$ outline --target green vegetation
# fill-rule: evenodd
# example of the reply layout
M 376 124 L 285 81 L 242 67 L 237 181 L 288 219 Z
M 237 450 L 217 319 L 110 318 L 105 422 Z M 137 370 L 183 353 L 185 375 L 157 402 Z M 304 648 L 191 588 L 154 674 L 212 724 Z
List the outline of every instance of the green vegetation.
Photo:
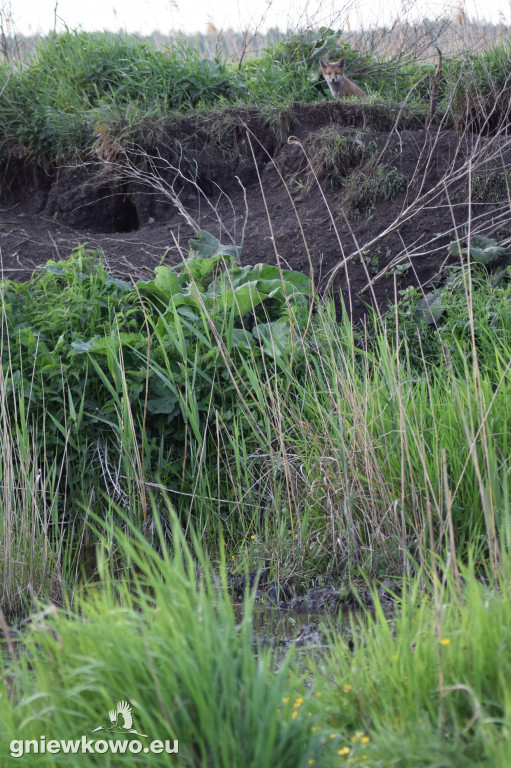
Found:
M 500 172 L 495 171 L 485 174 L 476 174 L 472 180 L 472 200 L 476 202 L 492 203 L 509 203 L 510 195 L 511 172 L 502 171 Z
M 393 199 L 395 195 L 406 187 L 406 179 L 404 175 L 397 167 L 384 163 L 375 164 L 374 159 L 355 170 L 345 179 L 341 197 L 341 205 L 345 214 L 359 216 L 372 209 L 380 201 Z
M 506 646 L 506 625 L 509 620 L 509 577 L 507 557 L 502 577 L 493 592 L 477 578 L 472 566 L 455 575 L 444 573 L 437 574 L 441 579 L 434 600 L 423 599 L 424 584 L 414 581 L 394 620 L 389 621 L 377 600 L 374 617 L 367 617 L 367 626 L 355 632 L 353 654 L 341 640 L 324 668 L 324 677 L 314 682 L 323 692 L 323 702 L 333 730 L 344 737 L 341 742 L 349 748 L 355 765 L 386 766 L 394 764 L 408 768 L 419 766 L 502 766 L 508 763 L 510 751 L 507 727 L 510 716 L 508 675 L 511 658 Z
M 357 132 L 352 135 L 344 135 L 330 125 L 318 133 L 309 157 L 310 166 L 307 176 L 307 188 L 310 189 L 314 186 L 316 177 L 325 181 L 334 188 L 341 185 L 349 174 L 366 160 L 374 155 L 377 150 L 377 144 L 373 141 L 366 142 L 363 132 Z
M 267 111 L 288 108 L 295 102 L 309 102 L 330 97 L 320 74 L 318 62 L 321 56 L 335 59 L 345 55 L 350 76 L 367 90 L 371 98 L 368 107 L 371 124 L 390 131 L 401 102 L 408 100 L 409 120 L 424 124 L 429 104 L 430 80 L 435 66 L 409 62 L 401 67 L 391 62 L 377 60 L 373 54 L 356 51 L 346 43 L 338 44 L 338 32 L 323 28 L 316 32 L 299 35 L 269 47 L 256 57 L 247 57 L 240 61 L 202 57 L 198 49 L 188 44 L 175 42 L 170 48 L 158 50 L 148 43 L 104 33 L 68 32 L 41 40 L 33 56 L 14 73 L 5 62 L 0 69 L 0 156 L 6 157 L 10 152 L 31 157 L 46 165 L 84 158 L 108 125 L 115 124 L 115 132 L 134 137 L 156 125 L 170 114 L 206 110 L 211 118 L 211 109 L 220 110 L 228 104 L 256 105 Z M 474 120 L 474 110 L 486 103 L 487 124 L 491 127 L 504 117 L 503 109 L 509 52 L 505 46 L 495 46 L 481 57 L 458 57 L 444 62 L 445 76 L 441 83 L 439 105 L 460 128 Z M 454 89 L 449 93 L 447 82 L 454 82 Z
M 345 310 L 339 319 L 331 297 L 320 305 L 306 275 L 265 264 L 240 267 L 240 249 L 199 231 L 178 267 L 157 266 L 152 279 L 128 283 L 108 275 L 99 254 L 82 246 L 63 261 L 50 261 L 26 283 L 3 280 L 0 385 L 0 569 L 1 601 L 0 753 L 6 766 L 27 759 L 18 740 L 111 738 L 107 716 L 117 702 L 129 702 L 141 739 L 179 740 L 179 755 L 151 754 L 153 765 L 278 768 L 310 766 L 506 766 L 511 760 L 510 612 L 511 272 L 508 242 L 474 235 L 452 241 L 445 254 L 457 259 L 443 285 L 426 295 L 409 286 L 384 319 L 370 314 L 364 327 L 353 327 Z M 277 125 L 289 119 L 291 102 L 324 97 L 316 61 L 346 55 L 350 72 L 372 95 L 363 108 L 375 126 L 392 125 L 407 99 L 409 119 L 424 127 L 433 65 L 409 64 L 401 70 L 339 44 L 335 33 L 325 29 L 268 47 L 260 56 L 235 62 L 205 59 L 182 45 L 162 52 L 128 39 L 71 32 L 41 44 L 36 56 L 0 86 L 1 154 L 6 163 L 11 153 L 46 164 L 85 157 L 98 142 L 158 133 L 167 113 L 196 111 L 232 160 L 237 153 L 225 105 L 259 105 Z M 349 632 L 325 626 L 326 647 L 306 656 L 262 646 L 253 626 L 255 596 L 247 590 L 241 605 L 233 606 L 231 578 L 264 571 L 273 585 L 291 583 L 299 593 L 324 582 L 373 591 L 374 609 L 350 618 Z M 375 163 L 377 143 L 328 131 L 319 134 L 307 170 L 296 177 L 307 187 L 314 175 L 337 189 L 344 212 L 359 215 L 401 190 L 405 177 L 390 163 Z M 444 63 L 454 87 L 441 83 L 439 117 L 458 129 L 502 127 L 505 49 L 494 48 L 479 59 L 459 56 Z M 508 174 L 492 170 L 488 181 L 473 178 L 473 199 L 508 199 Z M 390 617 L 377 593 L 378 581 L 391 575 L 398 590 Z M 66 762 L 49 749 L 28 762 L 53 767 Z M 361 252 L 369 273 L 379 272 L 380 249 Z M 478 99 L 494 89 L 497 124 L 488 105 L 475 115 Z M 90 752 L 77 761 L 83 765 L 122 764 Z M 135 748 L 123 756 L 122 765 L 148 765 Z M 412 267 L 408 260 L 387 271 L 397 280 Z M 9 626 L 33 613 L 16 634 Z
M 327 765 L 350 758 L 360 765 L 387 765 L 391 754 L 403 765 L 470 765 L 480 753 L 495 767 L 508 751 L 508 588 L 510 384 L 511 328 L 508 323 L 509 289 L 506 276 L 494 290 L 490 315 L 477 265 L 449 284 L 454 308 L 443 311 L 434 344 L 431 325 L 418 316 L 413 324 L 402 308 L 403 328 L 377 322 L 363 335 L 327 308 L 309 317 L 304 276 L 232 266 L 238 250 L 204 234 L 192 243 L 192 257 L 176 270 L 159 268 L 153 280 L 130 286 L 108 277 L 95 256 L 80 249 L 68 262 L 52 263 L 28 284 L 4 283 L 4 328 L 2 485 L 5 503 L 1 544 L 5 611 L 22 612 L 28 573 L 31 593 L 69 603 L 69 609 L 45 611 L 11 647 L 0 704 L 3 746 L 18 739 L 79 738 L 104 722 L 109 708 L 129 697 L 143 734 L 179 740 L 184 764 L 225 766 L 246 765 Z M 238 630 L 227 587 L 227 565 L 236 571 L 268 567 L 275 579 L 298 573 L 304 582 L 334 572 L 346 579 L 407 572 L 413 575 L 397 614 L 389 620 L 380 609 L 352 626 L 354 651 L 339 637 L 328 654 L 305 663 L 290 655 L 276 676 L 271 652 L 254 652 L 250 597 Z M 79 577 L 90 551 L 99 564 L 98 582 L 84 589 Z M 467 333 L 458 329 L 462 305 L 466 308 Z M 37 757 L 42 765 L 57 765 L 54 754 Z
M 145 747 L 155 739 L 179 741 L 179 757 L 163 754 L 144 757 L 129 753 L 118 760 L 124 765 L 139 766 L 148 760 L 155 765 L 166 765 L 175 760 L 177 765 L 223 767 L 241 765 L 272 768 L 276 765 L 291 768 L 306 766 L 316 737 L 311 739 L 309 722 L 275 715 L 290 687 L 287 662 L 275 674 L 269 652 L 254 656 L 252 625 L 247 617 L 238 632 L 231 602 L 221 595 L 206 561 L 202 561 L 205 579 L 196 578 L 196 563 L 175 524 L 174 547 L 161 557 L 139 540 L 136 545 L 123 537 L 117 539 L 137 572 L 136 585 L 112 580 L 105 571 L 102 594 L 79 601 L 81 617 L 74 613 L 48 614 L 43 620 L 45 630 L 41 632 L 34 626 L 31 640 L 20 657 L 20 666 L 10 684 L 20 705 L 11 710 L 4 687 L 0 700 L 0 710 L 3 715 L 1 757 L 4 766 L 12 739 L 62 738 L 67 739 L 125 739 L 125 734 L 107 732 L 91 734 L 97 726 L 109 727 L 108 713 L 117 701 L 129 700 L 133 707 L 134 728 L 150 737 L 140 739 Z M 56 756 L 49 754 L 24 759 L 42 765 L 55 765 Z M 97 755 L 75 757 L 81 765 L 98 765 Z M 41 698 L 36 691 L 48 691 Z
M 146 479 L 163 482 L 186 494 L 183 511 L 187 510 L 201 464 L 216 473 L 218 447 L 210 439 L 220 428 L 232 431 L 241 427 L 234 403 L 246 397 L 245 427 L 258 429 L 263 407 L 250 388 L 250 380 L 263 377 L 271 365 L 274 375 L 287 366 L 297 365 L 302 355 L 294 339 L 306 327 L 310 281 L 303 275 L 267 265 L 236 267 L 239 248 L 223 245 L 203 231 L 191 242 L 190 256 L 179 268 L 157 267 L 155 279 L 133 285 L 108 276 L 95 253 L 79 248 L 67 262 L 51 262 L 28 283 L 3 282 L 3 408 L 12 428 L 21 430 L 27 454 L 33 447 L 28 432 L 35 441 L 35 454 L 30 461 L 32 484 L 44 455 L 41 489 L 44 497 L 51 492 L 54 527 L 84 516 L 76 502 L 100 497 L 105 490 L 131 510 L 131 519 L 141 526 L 146 519 L 146 503 L 139 489 Z M 205 486 L 194 490 L 200 496 L 224 497 L 220 484 L 210 493 Z M 53 485 L 56 475 L 61 479 L 60 491 Z
M 337 206 L 345 215 L 358 217 L 372 209 L 380 201 L 392 199 L 407 186 L 405 176 L 398 168 L 386 162 L 378 155 L 378 144 L 373 140 L 366 140 L 363 132 L 355 131 L 351 134 L 342 133 L 334 127 L 330 126 L 321 131 L 314 137 L 305 168 L 300 168 L 293 174 L 292 183 L 302 185 L 308 193 L 318 182 L 339 192 L 336 198 Z
M 33 753 L 43 739 L 77 743 L 103 741 L 127 740 L 127 733 L 109 732 L 108 712 L 120 701 L 129 701 L 137 734 L 128 738 L 136 746 L 114 761 L 136 767 L 148 762 L 137 753 L 155 740 L 178 742 L 179 755 L 151 754 L 153 765 L 242 766 L 292 768 L 306 766 L 439 766 L 507 765 L 509 755 L 511 653 L 507 640 L 511 615 L 509 596 L 509 558 L 505 555 L 498 584 L 485 585 L 471 564 L 460 572 L 438 569 L 411 580 L 395 615 L 389 620 L 376 596 L 375 611 L 352 623 L 352 641 L 339 635 L 328 653 L 301 661 L 296 650 L 276 669 L 270 650 L 259 647 L 255 655 L 251 599 L 247 596 L 239 625 L 225 587 L 225 562 L 220 584 L 197 543 L 190 548 L 173 518 L 173 546 L 159 555 L 132 529 L 129 538 L 117 531 L 113 540 L 131 565 L 121 581 L 110 574 L 112 531 L 103 532 L 98 550 L 102 581 L 76 601 L 75 610 L 41 612 L 11 648 L 0 694 L 1 763 L 52 766 L 62 765 L 62 755 Z M 83 766 L 102 765 L 106 758 L 91 751 L 75 759 Z
M 104 496 L 126 511 L 139 531 L 152 527 L 147 491 L 169 488 L 178 517 L 201 534 L 208 557 L 217 558 L 223 541 L 234 561 L 248 553 L 251 567 L 269 566 L 275 576 L 281 573 L 379 574 L 401 570 L 400 541 L 416 539 L 419 552 L 445 541 L 447 522 L 462 555 L 474 544 L 485 557 L 510 489 L 506 466 L 511 430 L 510 392 L 511 326 L 507 321 L 510 289 L 508 276 L 495 286 L 476 272 L 460 271 L 444 290 L 445 308 L 436 328 L 415 307 L 410 291 L 397 314 L 360 337 L 345 318 L 341 323 L 321 308 L 310 318 L 307 297 L 310 283 L 305 276 L 266 265 L 235 267 L 237 250 L 204 233 L 191 242 L 191 257 L 178 268 L 157 267 L 155 279 L 130 285 L 109 277 L 95 255 L 80 248 L 67 262 L 51 263 L 27 284 L 4 283 L 3 410 L 11 434 L 17 435 L 23 459 L 11 462 L 13 487 L 20 472 L 33 489 L 40 470 L 39 493 L 30 495 L 27 514 L 45 519 L 47 544 L 57 557 L 64 537 L 64 569 L 79 567 L 79 546 L 89 512 L 114 522 L 116 515 Z M 8 535 L 22 536 L 15 521 Z M 45 573 L 33 580 L 45 584 Z M 481 466 L 493 467 L 482 477 Z
M 452 115 L 455 126 L 479 132 L 494 131 L 509 120 L 509 101 L 508 97 L 510 77 L 509 69 L 510 51 L 507 45 L 493 45 L 479 55 L 472 53 L 463 57 L 460 61 L 454 60 L 446 71 L 456 76 L 452 99 Z

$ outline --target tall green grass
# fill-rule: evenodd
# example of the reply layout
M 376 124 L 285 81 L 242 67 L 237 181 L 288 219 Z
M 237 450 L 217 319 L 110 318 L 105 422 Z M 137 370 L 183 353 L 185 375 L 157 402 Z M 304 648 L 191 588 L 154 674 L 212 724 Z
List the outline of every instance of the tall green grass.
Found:
M 173 515 L 171 547 L 161 538 L 162 554 L 157 553 L 135 530 L 129 537 L 96 521 L 101 539 L 98 549 L 100 580 L 82 593 L 72 609 L 41 609 L 15 639 L 8 634 L 0 678 L 0 727 L 2 764 L 61 765 L 70 759 L 50 752 L 33 754 L 42 739 L 90 742 L 134 738 L 145 746 L 155 740 L 179 743 L 179 755 L 151 754 L 151 763 L 226 768 L 249 766 L 280 768 L 315 765 L 398 766 L 414 768 L 418 765 L 451 768 L 474 765 L 504 766 L 509 758 L 510 693 L 509 606 L 509 556 L 505 553 L 498 579 L 487 586 L 472 562 L 455 572 L 439 564 L 404 582 L 404 594 L 390 618 L 375 594 L 375 609 L 352 616 L 349 628 L 341 624 L 328 631 L 330 645 L 305 657 L 297 651 L 279 656 L 255 643 L 252 619 L 253 599 L 246 594 L 240 624 L 225 589 L 226 561 L 215 574 L 197 539 L 189 547 Z M 109 732 L 109 711 L 125 700 L 133 710 L 133 726 L 142 736 Z M 122 758 L 88 753 L 75 759 L 82 765 L 143 765 L 150 758 L 127 751 Z M 110 567 L 112 546 L 129 566 L 115 575 Z
M 509 590 L 508 559 L 506 555 L 506 567 L 498 581 L 488 588 L 478 577 L 473 564 L 461 571 L 461 583 L 440 570 L 437 585 L 418 580 L 411 585 L 395 616 L 389 619 L 376 599 L 374 616 L 366 616 L 364 626 L 353 625 L 353 652 L 349 651 L 346 639 L 339 642 L 315 683 L 323 695 L 324 713 L 333 728 L 342 735 L 346 754 L 354 765 L 387 766 L 391 764 L 409 768 L 417 766 L 505 766 L 510 754 L 509 732 L 510 711 L 509 666 L 511 660 L 506 639 L 509 616 Z
M 105 130 L 105 123 L 114 125 L 117 131 L 130 132 L 132 139 L 147 123 L 156 123 L 171 113 L 241 102 L 276 105 L 314 99 L 317 92 L 308 79 L 308 66 L 304 63 L 294 64 L 287 68 L 268 55 L 255 65 L 248 61 L 242 69 L 219 58 L 203 58 L 193 46 L 175 43 L 171 48 L 159 50 L 134 38 L 104 33 L 88 33 L 69 30 L 59 36 L 42 39 L 35 54 L 19 71 L 11 72 L 6 65 L 2 69 L 3 90 L 0 99 L 0 151 L 4 156 L 13 151 L 45 164 L 63 160 L 75 161 L 91 150 L 97 133 Z
M 211 269 L 236 251 L 202 235 L 195 248 L 215 247 L 217 257 L 196 258 L 174 271 L 164 268 L 136 290 L 108 276 L 95 256 L 80 249 L 68 263 L 52 264 L 28 285 L 3 285 L 3 361 L 1 386 L 2 604 L 13 615 L 27 609 L 25 595 L 41 608 L 20 635 L 11 635 L 0 613 L 4 636 L 0 713 L 3 759 L 9 765 L 21 739 L 80 739 L 102 724 L 119 701 L 130 702 L 138 730 L 152 739 L 179 741 L 181 764 L 226 766 L 385 765 L 418 766 L 505 765 L 509 757 L 509 663 L 508 643 L 510 566 L 509 446 L 511 337 L 506 310 L 510 302 L 507 276 L 496 286 L 481 273 L 461 271 L 434 331 L 406 303 L 390 317 L 354 330 L 346 312 L 339 322 L 331 304 L 310 315 L 302 300 L 292 303 L 290 293 L 304 278 L 283 272 L 284 283 L 271 279 L 271 267 L 255 294 L 245 289 L 251 268 Z M 264 568 L 275 581 L 293 575 L 297 584 L 320 578 L 366 579 L 403 574 L 404 598 L 390 620 L 375 595 L 375 610 L 350 625 L 352 645 L 335 631 L 333 650 L 305 665 L 255 649 L 251 598 L 247 598 L 241 623 L 226 589 L 228 571 Z M 149 375 L 157 377 L 159 408 L 177 398 L 179 415 L 164 441 L 152 436 L 145 384 Z M 96 427 L 93 416 L 113 439 L 94 464 L 88 453 Z M 30 758 L 30 764 L 58 765 L 50 752 Z M 94 386 L 77 397 L 72 388 L 88 379 Z M 140 766 L 140 758 L 130 752 L 122 762 Z M 98 764 L 95 755 L 84 755 L 84 765 Z M 48 597 L 65 608 L 44 608 Z M 134 372 L 145 386 L 132 388 Z M 91 583 L 83 587 L 82 564 Z M 91 336 L 83 339 L 85 317 Z
M 44 523 L 34 525 L 35 534 L 44 534 L 56 558 L 63 533 L 67 580 L 75 582 L 82 551 L 87 551 L 87 509 L 102 515 L 105 495 L 127 512 L 134 526 L 150 535 L 154 522 L 146 499 L 151 491 L 165 521 L 164 493 L 169 493 L 185 530 L 196 529 L 210 558 L 217 559 L 224 546 L 235 569 L 248 559 L 252 567 L 269 567 L 274 576 L 294 574 L 304 581 L 321 573 L 349 578 L 402 572 L 408 550 L 424 565 L 430 551 L 465 556 L 472 548 L 498 570 L 498 532 L 505 519 L 509 496 L 510 373 L 511 337 L 506 318 L 509 287 L 460 281 L 435 332 L 404 306 L 393 319 L 377 320 L 362 333 L 353 329 L 347 315 L 339 322 L 330 308 L 320 308 L 309 318 L 304 304 L 291 306 L 290 293 L 307 278 L 286 272 L 287 308 L 276 268 L 270 267 L 257 285 L 266 298 L 251 312 L 248 286 L 257 273 L 250 268 L 235 268 L 212 280 L 211 257 L 194 262 L 195 283 L 183 272 L 162 269 L 153 281 L 137 283 L 137 290 L 108 276 L 94 257 L 79 250 L 69 262 L 49 265 L 39 278 L 26 285 L 9 284 L 4 293 L 4 444 L 9 458 L 3 468 L 4 486 L 18 482 Z M 44 491 L 33 492 L 37 467 Z M 17 444 L 25 447 L 23 463 L 15 457 Z
M 310 732 L 312 722 L 304 712 L 294 719 L 289 711 L 278 714 L 286 695 L 293 695 L 294 684 L 287 660 L 275 671 L 270 650 L 255 652 L 250 601 L 246 604 L 246 614 L 238 627 L 231 602 L 197 545 L 190 550 L 174 518 L 173 545 L 159 556 L 134 532 L 132 542 L 117 533 L 114 540 L 132 566 L 122 580 L 111 580 L 105 559 L 109 538 L 99 550 L 102 582 L 78 599 L 74 611 L 44 611 L 33 617 L 29 630 L 13 651 L 19 659 L 10 669 L 6 667 L 0 699 L 2 765 L 10 765 L 9 754 L 13 740 L 66 739 L 124 739 L 127 735 L 105 731 L 110 725 L 108 714 L 119 701 L 128 701 L 133 708 L 134 728 L 149 737 L 140 739 L 145 747 L 155 740 L 179 742 L 179 754 L 170 758 L 167 754 L 143 756 L 128 753 L 122 757 L 106 758 L 109 765 L 169 765 L 169 759 L 177 765 L 264 768 L 307 766 L 315 738 Z M 47 753 L 23 757 L 25 764 L 54 766 L 62 763 L 62 758 Z M 81 765 L 97 765 L 105 756 L 85 755 L 76 758 Z M 103 732 L 92 733 L 103 723 Z

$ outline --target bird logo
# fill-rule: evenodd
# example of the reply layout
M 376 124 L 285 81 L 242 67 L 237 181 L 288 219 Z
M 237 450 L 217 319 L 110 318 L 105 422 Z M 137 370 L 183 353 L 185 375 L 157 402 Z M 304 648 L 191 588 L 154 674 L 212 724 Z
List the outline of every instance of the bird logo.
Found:
M 109 716 L 111 723 L 110 727 L 102 725 L 92 731 L 95 732 L 102 730 L 113 732 L 136 734 L 140 736 L 147 737 L 147 735 L 145 734 L 138 733 L 133 727 L 132 707 L 125 701 L 121 701 L 116 704 L 116 709 L 109 710 Z

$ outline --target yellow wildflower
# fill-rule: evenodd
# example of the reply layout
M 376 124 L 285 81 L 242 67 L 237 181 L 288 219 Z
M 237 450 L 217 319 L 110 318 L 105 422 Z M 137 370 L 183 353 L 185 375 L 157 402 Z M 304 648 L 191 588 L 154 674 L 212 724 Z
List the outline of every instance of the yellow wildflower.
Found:
M 338 754 L 342 756 L 350 753 L 350 747 L 346 746 L 345 746 L 338 750 Z

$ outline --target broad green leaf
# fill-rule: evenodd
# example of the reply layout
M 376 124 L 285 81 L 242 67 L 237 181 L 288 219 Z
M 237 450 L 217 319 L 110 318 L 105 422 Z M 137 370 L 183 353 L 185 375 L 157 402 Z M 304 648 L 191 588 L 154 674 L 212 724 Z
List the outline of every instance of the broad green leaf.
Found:
M 131 291 L 134 288 L 131 284 L 125 281 L 115 278 L 111 275 L 107 275 L 105 279 L 105 285 L 114 285 L 118 288 L 125 292 Z
M 269 292 L 273 290 L 278 286 L 282 288 L 284 282 L 288 296 L 296 291 L 310 296 L 312 288 L 311 279 L 304 274 L 291 270 L 283 270 L 280 272 L 277 266 L 259 263 L 251 266 L 233 268 L 225 275 L 225 280 L 234 287 L 248 282 L 259 281 L 258 286 L 261 291 L 265 292 Z M 270 287 L 267 281 L 271 281 L 274 284 Z
M 484 253 L 489 257 L 490 261 L 496 260 L 503 256 L 507 255 L 511 258 L 511 253 L 510 249 L 504 247 L 498 246 L 493 246 L 485 249 Z
M 253 348 L 253 343 L 250 336 L 248 334 L 244 329 L 235 328 L 232 332 L 232 336 L 233 346 L 239 351 L 251 351 Z
M 71 343 L 71 347 L 78 353 L 90 352 L 100 354 L 109 354 L 118 350 L 120 344 L 124 346 L 135 345 L 140 345 L 143 340 L 140 334 L 123 332 L 119 333 L 113 331 L 109 336 L 105 337 L 96 336 L 87 342 L 79 340 Z
M 218 263 L 222 263 L 224 259 L 223 254 L 219 254 L 211 257 L 204 257 L 188 259 L 183 266 L 182 274 L 184 279 L 188 282 L 194 282 L 201 286 L 205 278 L 211 274 Z
M 57 276 L 61 276 L 67 274 L 67 270 L 63 268 L 60 264 L 50 262 L 42 266 L 43 270 Z
M 207 231 L 202 230 L 197 233 L 196 237 L 189 240 L 189 245 L 194 257 L 196 255 L 201 258 L 209 258 L 213 257 L 224 256 L 231 266 L 238 263 L 241 255 L 241 247 L 232 245 L 225 245 Z
M 94 347 L 96 340 L 101 337 L 95 337 L 87 341 L 78 340 L 78 341 L 71 342 L 71 347 L 78 353 L 86 353 L 91 351 Z
M 434 325 L 440 318 L 445 310 L 445 303 L 442 296 L 442 289 L 437 289 L 423 296 L 415 305 L 415 309 L 419 320 L 422 321 L 428 325 Z
M 496 245 L 496 240 L 482 235 L 471 235 L 470 242 L 471 250 L 474 246 L 475 248 L 486 249 Z M 464 241 L 468 244 L 468 240 Z
M 264 352 L 272 357 L 278 357 L 291 346 L 291 332 L 289 323 L 281 322 L 272 322 L 270 323 L 261 323 L 253 328 L 252 333 L 256 339 L 262 343 Z
M 182 288 L 180 277 L 168 266 L 157 266 L 155 270 L 156 277 L 150 281 L 138 281 L 136 285 L 139 291 L 144 295 L 153 295 L 165 302 L 168 303 L 174 294 L 178 293 Z

